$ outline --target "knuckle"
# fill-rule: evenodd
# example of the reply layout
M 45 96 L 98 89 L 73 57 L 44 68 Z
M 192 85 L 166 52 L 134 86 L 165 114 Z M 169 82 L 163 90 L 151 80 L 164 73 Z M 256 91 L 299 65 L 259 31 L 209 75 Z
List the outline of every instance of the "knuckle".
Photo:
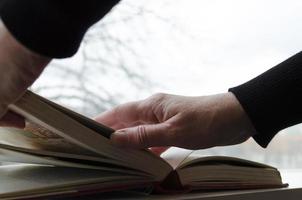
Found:
M 137 133 L 136 137 L 137 137 L 136 139 L 139 144 L 143 146 L 144 146 L 144 147 L 149 145 L 149 139 L 147 134 L 146 127 L 142 125 L 139 125 L 137 128 Z
M 151 96 L 151 100 L 152 99 L 156 101 L 161 101 L 167 97 L 167 94 L 163 93 L 155 93 L 155 94 Z
M 114 107 L 112 110 L 113 115 L 116 117 L 118 116 L 121 109 L 121 105 L 117 105 L 119 106 Z
M 163 107 L 165 103 L 166 97 L 167 99 L 167 94 L 161 93 L 157 93 L 140 102 L 139 106 L 138 106 L 141 113 L 139 114 L 145 114 L 143 115 L 152 116 L 154 119 L 155 117 L 157 121 L 161 121 L 163 113 Z
M 170 131 L 169 132 L 172 134 L 175 134 L 182 131 L 183 127 L 182 123 L 180 122 L 182 121 L 176 120 L 171 120 L 168 122 L 166 122 L 166 129 Z
M 171 120 L 170 122 L 166 122 L 167 137 L 166 139 L 171 142 L 171 145 L 181 147 L 186 147 L 191 145 L 191 144 L 196 142 L 197 141 L 192 141 L 191 132 L 192 132 L 192 128 L 187 126 L 182 120 Z
M 180 138 L 179 137 L 181 136 L 181 132 L 179 127 L 176 123 L 170 122 L 166 122 L 165 124 L 166 128 L 165 129 L 166 131 L 164 135 L 166 141 L 170 142 L 172 144 L 176 144 L 179 140 Z
M 121 107 L 120 105 L 115 107 L 112 109 L 112 114 L 114 118 L 118 121 L 120 121 L 120 117 Z
M 176 125 L 176 124 L 172 122 L 165 122 L 165 127 L 166 125 L 165 129 L 170 133 L 174 133 L 176 128 L 175 129 Z

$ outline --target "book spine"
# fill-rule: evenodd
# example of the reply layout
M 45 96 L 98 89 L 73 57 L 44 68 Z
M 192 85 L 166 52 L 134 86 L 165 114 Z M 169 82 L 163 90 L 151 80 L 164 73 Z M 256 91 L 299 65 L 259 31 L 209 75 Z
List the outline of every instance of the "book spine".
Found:
M 154 183 L 154 192 L 152 193 L 165 194 L 176 194 L 190 192 L 191 190 L 191 188 L 187 186 L 183 186 L 181 182 L 178 174 L 177 171 L 173 170 L 174 171 L 171 171 L 165 179 L 161 182 Z

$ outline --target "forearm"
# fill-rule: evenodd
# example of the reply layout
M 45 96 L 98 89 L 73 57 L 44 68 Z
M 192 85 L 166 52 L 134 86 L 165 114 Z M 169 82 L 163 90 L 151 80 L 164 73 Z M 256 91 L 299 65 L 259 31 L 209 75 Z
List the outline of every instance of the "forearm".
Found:
M 119 2 L 119 0 L 108 0 L 104 1 L 100 0 L 78 1 L 60 0 L 28 0 L 24 1 L 16 0 L 0 0 L 0 15 L 5 25 L 15 38 L 28 48 L 35 52 L 38 52 L 39 54 L 54 58 L 62 58 L 72 56 L 77 50 L 85 33 L 90 26 L 99 20 L 108 13 L 115 4 Z
M 50 60 L 50 58 L 64 58 L 73 55 L 77 50 L 84 35 L 90 26 L 107 14 L 110 10 L 119 0 L 111 0 L 101 1 L 97 0 L 81 1 L 55 0 L 43 0 L 39 1 L 33 0 L 22 1 L 16 0 L 0 0 L 0 14 L 1 18 L 0 31 L 0 78 L 2 83 L 0 86 L 0 125 L 11 125 L 12 114 L 8 112 L 5 116 L 8 104 L 15 102 L 31 84 L 36 80 Z
M 272 138 L 281 130 L 288 127 L 302 122 L 302 108 L 301 104 L 302 100 L 302 53 L 300 52 L 292 57 L 266 72 L 242 85 L 229 89 L 237 98 L 249 117 L 258 133 L 253 137 L 261 146 L 266 147 Z
M 0 20 L 0 73 L 0 78 L 1 82 L 0 87 L 0 118 L 4 115 L 6 111 L 7 105 L 15 101 L 27 89 L 40 74 L 44 68 L 50 60 L 49 58 L 42 56 L 32 52 L 22 45 L 9 33 Z

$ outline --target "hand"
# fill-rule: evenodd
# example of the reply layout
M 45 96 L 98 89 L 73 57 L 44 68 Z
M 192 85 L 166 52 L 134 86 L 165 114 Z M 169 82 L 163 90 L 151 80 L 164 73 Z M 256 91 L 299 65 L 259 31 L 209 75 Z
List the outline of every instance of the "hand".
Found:
M 217 146 L 232 145 L 241 143 L 245 141 L 256 132 L 254 128 L 240 104 L 232 93 L 226 93 L 209 96 L 190 97 L 162 94 L 157 94 L 150 97 L 145 100 L 123 104 L 98 116 L 95 120 L 117 130 L 111 137 L 112 143 L 120 147 L 133 148 L 163 147 L 170 146 L 174 146 L 191 149 L 202 149 Z
M 0 87 L 0 126 L 14 126 L 20 128 L 24 126 L 24 121 L 22 117 L 12 112 L 7 112 L 8 105 L 16 101 L 25 91 L 38 77 L 45 67 L 50 60 L 50 59 L 37 54 L 31 51 L 19 43 L 8 31 L 0 20 L 0 78 L 1 82 Z

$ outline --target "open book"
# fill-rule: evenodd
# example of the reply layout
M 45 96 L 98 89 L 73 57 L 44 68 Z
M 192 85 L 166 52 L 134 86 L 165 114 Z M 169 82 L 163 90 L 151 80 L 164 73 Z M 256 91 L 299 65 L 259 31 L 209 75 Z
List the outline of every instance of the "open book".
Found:
M 274 167 L 238 158 L 219 156 L 201 156 L 193 151 L 176 148 L 171 148 L 159 157 L 146 150 L 136 150 L 124 149 L 113 146 L 109 139 L 114 130 L 48 100 L 31 92 L 27 91 L 19 101 L 9 106 L 10 109 L 26 118 L 26 128 L 23 130 L 11 128 L 0 128 L 0 161 L 22 163 L 28 163 L 24 165 L 14 165 L 10 167 L 0 167 L 0 199 L 13 199 L 67 194 L 76 195 L 87 193 L 127 189 L 153 186 L 158 192 L 180 192 L 194 190 L 246 189 L 284 187 L 279 171 Z

